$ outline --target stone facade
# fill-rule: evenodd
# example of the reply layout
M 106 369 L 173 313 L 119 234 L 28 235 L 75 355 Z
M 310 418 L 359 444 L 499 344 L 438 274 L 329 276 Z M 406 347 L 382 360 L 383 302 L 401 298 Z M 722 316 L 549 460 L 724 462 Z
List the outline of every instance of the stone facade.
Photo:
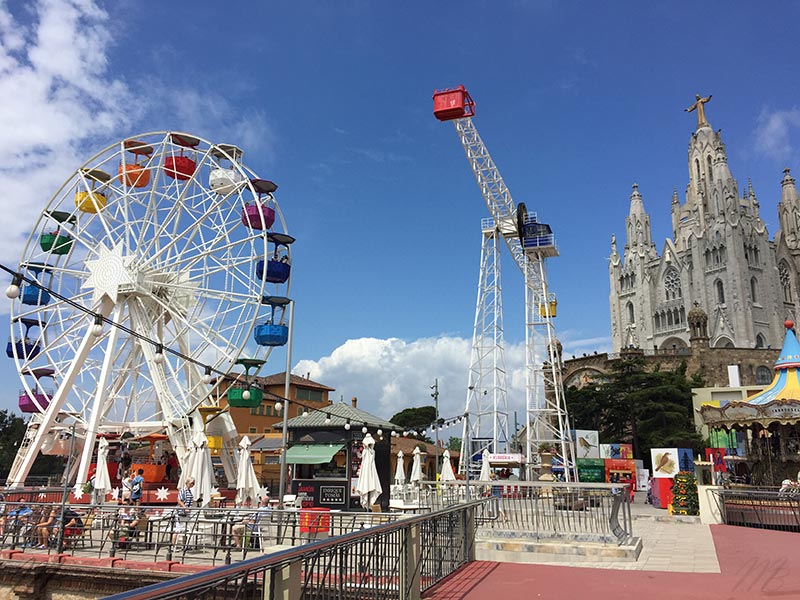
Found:
M 622 254 L 618 252 L 616 238 L 612 237 L 609 272 L 612 345 L 614 353 L 628 347 L 658 352 L 688 349 L 691 334 L 687 315 L 696 305 L 708 316 L 708 336 L 711 349 L 731 348 L 748 349 L 779 348 L 782 341 L 784 319 L 796 320 L 800 258 L 800 201 L 794 179 L 785 170 L 778 210 L 781 229 L 772 242 L 760 213 L 760 206 L 751 184 L 742 195 L 728 167 L 726 151 L 720 131 L 714 131 L 704 117 L 690 137 L 688 149 L 689 180 L 683 204 L 674 190 L 671 203 L 673 237 L 665 240 L 660 253 L 651 237 L 650 218 L 637 185 L 633 186 L 626 226 L 626 239 Z M 741 364 L 735 353 L 730 360 L 719 360 L 720 364 Z

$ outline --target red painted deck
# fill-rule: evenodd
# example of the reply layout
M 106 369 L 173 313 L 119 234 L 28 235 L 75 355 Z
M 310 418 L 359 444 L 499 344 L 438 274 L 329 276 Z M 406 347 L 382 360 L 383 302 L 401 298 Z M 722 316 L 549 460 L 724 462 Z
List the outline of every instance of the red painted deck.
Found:
M 750 600 L 762 598 L 800 599 L 800 534 L 779 532 L 713 524 L 711 528 L 721 573 L 691 573 L 617 570 L 486 562 L 475 562 L 462 569 L 423 596 L 429 600 L 481 600 L 494 598 L 505 600 L 559 599 L 625 600 L 629 599 L 646 600 L 668 599 L 695 600 Z

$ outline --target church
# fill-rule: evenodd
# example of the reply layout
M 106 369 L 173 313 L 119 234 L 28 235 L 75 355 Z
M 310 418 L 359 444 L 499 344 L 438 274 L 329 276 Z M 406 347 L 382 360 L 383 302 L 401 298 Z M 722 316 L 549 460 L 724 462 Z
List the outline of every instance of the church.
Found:
M 720 131 L 714 131 L 706 118 L 705 104 L 712 98 L 697 95 L 696 101 L 687 111 L 697 113 L 697 126 L 689 140 L 687 156 L 689 179 L 683 203 L 675 189 L 671 198 L 672 239 L 666 239 L 659 250 L 651 235 L 650 218 L 637 185 L 633 185 L 625 231 L 625 244 L 620 255 L 616 240 L 612 237 L 609 271 L 612 350 L 635 349 L 662 351 L 677 351 L 688 348 L 693 334 L 689 316 L 704 313 L 706 330 L 694 333 L 706 338 L 710 348 L 745 348 L 754 349 L 781 348 L 785 319 L 796 320 L 797 275 L 800 264 L 800 200 L 794 180 L 786 168 L 778 208 L 780 228 L 772 241 L 760 214 L 760 206 L 751 184 L 742 193 L 728 166 L 726 151 Z

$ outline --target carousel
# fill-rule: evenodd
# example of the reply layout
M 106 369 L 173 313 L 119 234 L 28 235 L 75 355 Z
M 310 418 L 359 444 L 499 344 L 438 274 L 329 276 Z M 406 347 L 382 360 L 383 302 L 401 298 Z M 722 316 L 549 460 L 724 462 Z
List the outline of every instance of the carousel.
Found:
M 744 401 L 730 402 L 721 406 L 703 405 L 699 411 L 704 422 L 710 430 L 728 434 L 731 439 L 739 439 L 739 451 L 733 450 L 724 458 L 735 475 L 749 475 L 749 480 L 756 485 L 776 486 L 786 479 L 797 479 L 800 466 L 800 381 L 797 376 L 800 365 L 800 347 L 794 329 L 794 322 L 787 320 L 785 340 L 780 354 L 775 364 L 773 381 L 768 387 Z

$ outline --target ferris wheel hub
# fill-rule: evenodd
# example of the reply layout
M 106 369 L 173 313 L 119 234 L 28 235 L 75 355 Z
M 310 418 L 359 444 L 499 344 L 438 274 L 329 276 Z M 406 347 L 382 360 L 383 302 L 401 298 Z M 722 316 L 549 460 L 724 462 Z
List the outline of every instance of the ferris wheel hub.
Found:
M 86 266 L 90 274 L 87 280 L 83 283 L 82 288 L 93 288 L 93 304 L 97 305 L 105 294 L 116 304 L 118 293 L 122 291 L 129 291 L 136 283 L 136 278 L 130 267 L 133 261 L 134 257 L 130 255 L 124 256 L 122 243 L 116 244 L 111 250 L 101 243 L 98 246 L 98 258 L 94 260 L 86 260 Z

